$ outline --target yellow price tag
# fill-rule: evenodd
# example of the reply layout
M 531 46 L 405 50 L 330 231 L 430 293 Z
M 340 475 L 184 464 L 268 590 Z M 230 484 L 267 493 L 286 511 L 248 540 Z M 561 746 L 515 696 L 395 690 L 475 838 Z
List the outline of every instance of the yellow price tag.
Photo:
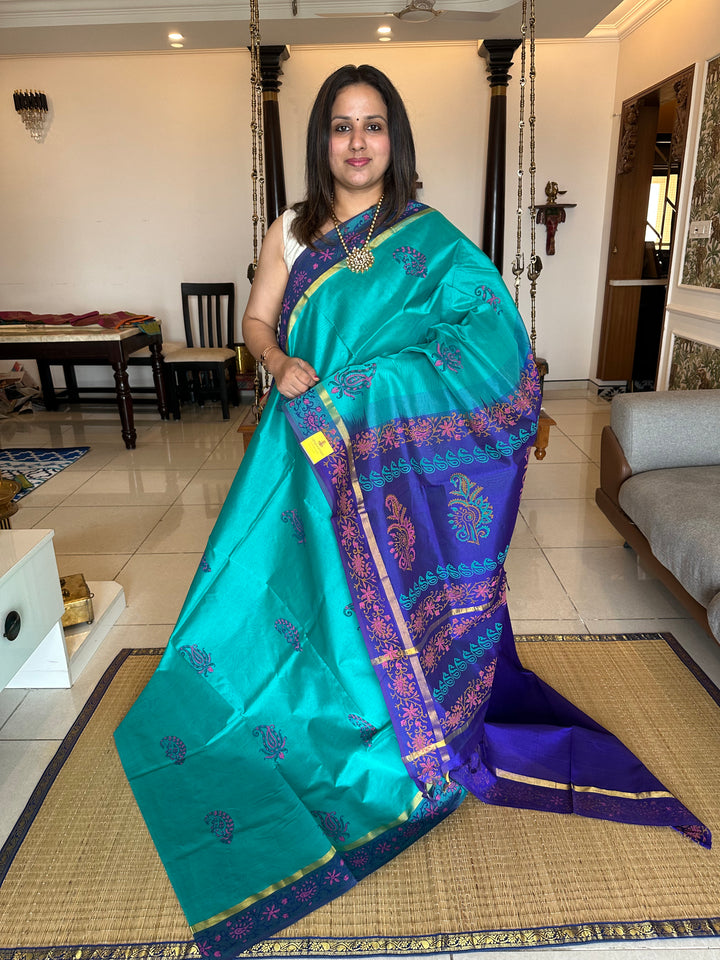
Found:
M 301 442 L 301 445 L 313 464 L 316 464 L 328 456 L 333 453 L 333 447 L 321 431 L 318 431 Z

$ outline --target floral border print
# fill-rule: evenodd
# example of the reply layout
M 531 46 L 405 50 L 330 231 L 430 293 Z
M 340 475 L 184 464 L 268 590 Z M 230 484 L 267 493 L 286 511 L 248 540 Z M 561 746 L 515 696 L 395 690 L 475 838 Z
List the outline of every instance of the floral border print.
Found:
M 684 285 L 720 290 L 720 55 L 708 62 L 698 145 L 689 215 L 689 224 L 699 221 L 711 222 L 711 233 L 710 237 L 687 238 L 682 280 Z

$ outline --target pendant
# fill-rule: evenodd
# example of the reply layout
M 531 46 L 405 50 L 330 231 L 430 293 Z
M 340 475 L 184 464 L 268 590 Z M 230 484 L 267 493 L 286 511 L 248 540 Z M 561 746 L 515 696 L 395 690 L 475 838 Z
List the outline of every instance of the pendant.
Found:
M 355 247 L 348 253 L 346 262 L 349 270 L 355 273 L 363 273 L 370 269 L 374 263 L 374 256 L 371 250 L 366 246 L 361 247 Z

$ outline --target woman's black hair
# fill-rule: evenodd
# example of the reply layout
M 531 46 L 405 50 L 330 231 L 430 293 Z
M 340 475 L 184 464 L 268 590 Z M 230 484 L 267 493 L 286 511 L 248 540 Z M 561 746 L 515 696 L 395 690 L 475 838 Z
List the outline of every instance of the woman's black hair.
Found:
M 415 197 L 417 180 L 414 143 L 409 120 L 401 97 L 387 76 L 373 66 L 364 64 L 359 66 L 347 65 L 339 68 L 324 81 L 313 104 L 308 125 L 306 153 L 306 199 L 294 207 L 297 214 L 292 225 L 292 231 L 301 244 L 311 246 L 318 237 L 321 227 L 330 217 L 334 183 L 329 160 L 329 153 L 332 107 L 340 91 L 347 86 L 365 84 L 377 90 L 386 105 L 390 148 L 390 163 L 385 174 L 384 197 L 377 221 L 378 225 L 394 222 L 406 208 L 408 202 Z

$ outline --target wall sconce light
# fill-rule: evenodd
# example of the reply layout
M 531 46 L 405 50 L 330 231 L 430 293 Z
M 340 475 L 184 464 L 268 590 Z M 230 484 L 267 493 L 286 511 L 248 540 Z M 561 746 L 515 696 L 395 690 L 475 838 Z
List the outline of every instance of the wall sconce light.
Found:
M 567 191 L 560 191 L 557 182 L 549 181 L 545 187 L 547 202 L 536 207 L 536 223 L 546 225 L 546 255 L 555 255 L 555 237 L 559 224 L 566 221 L 566 209 L 574 208 L 576 204 L 559 203 L 557 199 L 559 195 L 564 195 Z
M 45 94 L 37 91 L 17 91 L 13 93 L 15 109 L 19 114 L 26 128 L 34 140 L 39 142 L 43 139 L 48 113 L 48 102 Z

